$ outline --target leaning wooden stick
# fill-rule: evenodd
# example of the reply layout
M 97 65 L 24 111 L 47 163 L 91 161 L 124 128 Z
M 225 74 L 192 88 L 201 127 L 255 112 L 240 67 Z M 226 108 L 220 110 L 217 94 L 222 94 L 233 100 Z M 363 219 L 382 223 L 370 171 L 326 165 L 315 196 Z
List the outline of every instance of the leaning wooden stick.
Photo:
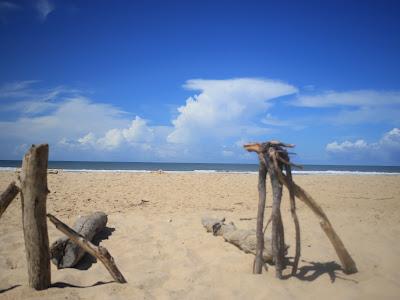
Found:
M 328 218 L 322 209 L 310 195 L 304 190 L 294 182 L 293 183 L 295 195 L 309 207 L 319 219 L 321 227 L 328 237 L 334 248 L 342 264 L 343 270 L 346 274 L 350 274 L 355 273 L 358 271 L 355 263 L 340 238 L 335 231 L 330 222 Z M 288 181 L 285 175 L 281 174 L 280 178 L 285 186 L 288 186 Z
M 113 258 L 110 254 L 107 249 L 101 246 L 96 246 L 79 234 L 65 224 L 54 216 L 50 214 L 46 214 L 49 219 L 56 227 L 58 229 L 70 238 L 70 240 L 74 242 L 84 249 L 87 252 L 101 261 L 107 269 L 113 278 L 115 280 L 120 283 L 126 283 L 127 281 L 119 270 L 115 263 Z
M 74 267 L 82 258 L 86 252 L 85 250 L 64 235 L 51 244 L 50 248 L 51 258 L 52 262 L 56 265 L 58 269 L 65 268 Z M 96 234 L 103 230 L 107 223 L 107 215 L 103 212 L 96 212 L 89 215 L 84 216 L 80 216 L 75 222 L 72 229 L 89 241 L 93 239 Z
M 14 198 L 16 197 L 20 190 L 16 185 L 14 181 L 12 182 L 11 182 L 7 188 L 0 196 L 0 218 L 5 211 Z
M 48 192 L 47 183 L 47 174 L 48 156 L 49 148 L 47 144 L 37 145 L 39 146 L 32 145 L 24 157 L 22 165 L 22 169 L 20 177 L 21 181 L 21 195 L 22 205 L 23 227 L 28 273 L 29 286 L 37 290 L 47 289 L 51 283 L 50 255 L 46 214 L 46 200 Z

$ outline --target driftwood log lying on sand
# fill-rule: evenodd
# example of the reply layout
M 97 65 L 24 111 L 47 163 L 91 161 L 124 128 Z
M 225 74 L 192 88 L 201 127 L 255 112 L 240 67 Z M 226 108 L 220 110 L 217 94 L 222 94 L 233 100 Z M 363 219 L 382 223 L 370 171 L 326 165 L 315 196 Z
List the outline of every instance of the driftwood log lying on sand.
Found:
M 65 236 L 58 239 L 51 245 L 50 250 L 52 262 L 59 268 L 63 268 L 74 267 L 80 260 L 85 254 L 85 250 L 75 243 L 76 242 L 71 241 L 69 237 Z M 95 212 L 94 214 L 79 217 L 73 226 L 73 230 L 88 240 L 91 241 L 96 234 L 103 230 L 107 223 L 107 215 L 103 212 Z
M 224 240 L 236 246 L 240 249 L 247 253 L 256 254 L 256 249 L 257 239 L 255 230 L 249 230 L 239 229 L 235 226 L 233 222 L 225 223 L 225 218 L 219 219 L 206 216 L 202 218 L 202 225 L 206 228 L 207 232 L 212 232 L 216 236 L 222 236 Z M 271 242 L 270 238 L 264 235 L 264 245 L 263 258 L 264 262 L 272 263 L 273 261 Z M 287 252 L 288 246 L 285 246 L 285 252 Z

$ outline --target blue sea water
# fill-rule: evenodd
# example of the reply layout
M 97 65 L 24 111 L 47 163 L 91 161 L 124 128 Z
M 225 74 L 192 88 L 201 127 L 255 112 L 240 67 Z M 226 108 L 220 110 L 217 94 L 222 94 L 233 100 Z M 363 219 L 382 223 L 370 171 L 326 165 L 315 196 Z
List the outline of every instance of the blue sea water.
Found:
M 230 164 L 208 163 L 179 163 L 133 162 L 110 162 L 66 161 L 49 161 L 49 169 L 61 169 L 68 172 L 148 172 L 160 170 L 168 172 L 189 172 L 210 173 L 219 172 L 242 173 L 250 173 L 257 172 L 258 168 L 258 164 Z M 302 170 L 293 170 L 297 174 L 339 174 L 370 175 L 400 175 L 400 166 L 368 166 L 346 165 L 304 165 Z M 21 167 L 21 161 L 13 160 L 0 160 L 0 171 L 13 170 Z

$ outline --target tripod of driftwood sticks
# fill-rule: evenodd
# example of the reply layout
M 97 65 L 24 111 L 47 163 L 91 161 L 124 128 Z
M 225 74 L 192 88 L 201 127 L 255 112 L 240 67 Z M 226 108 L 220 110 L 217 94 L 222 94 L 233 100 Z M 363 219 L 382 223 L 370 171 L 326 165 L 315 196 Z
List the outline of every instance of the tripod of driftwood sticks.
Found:
M 266 174 L 270 174 L 273 196 L 271 217 L 267 224 L 272 220 L 272 253 L 276 271 L 276 277 L 282 278 L 282 271 L 285 266 L 285 251 L 284 230 L 281 216 L 280 207 L 282 195 L 282 186 L 286 186 L 289 192 L 291 213 L 295 227 L 295 237 L 296 241 L 295 256 L 292 269 L 292 275 L 296 275 L 298 264 L 300 257 L 300 227 L 298 218 L 296 212 L 295 197 L 304 202 L 316 215 L 319 219 L 321 227 L 328 237 L 334 248 L 341 262 L 343 270 L 346 274 L 356 273 L 357 269 L 356 265 L 339 237 L 334 230 L 329 220 L 322 209 L 310 195 L 293 181 L 292 176 L 291 167 L 296 165 L 290 162 L 289 154 L 286 148 L 294 148 L 293 144 L 286 144 L 279 141 L 269 141 L 264 143 L 255 143 L 243 145 L 245 149 L 250 152 L 257 152 L 259 160 L 259 171 L 258 186 L 259 198 L 256 233 L 257 238 L 256 253 L 253 268 L 253 274 L 261 274 L 264 263 L 263 259 L 264 241 L 264 215 L 266 196 Z

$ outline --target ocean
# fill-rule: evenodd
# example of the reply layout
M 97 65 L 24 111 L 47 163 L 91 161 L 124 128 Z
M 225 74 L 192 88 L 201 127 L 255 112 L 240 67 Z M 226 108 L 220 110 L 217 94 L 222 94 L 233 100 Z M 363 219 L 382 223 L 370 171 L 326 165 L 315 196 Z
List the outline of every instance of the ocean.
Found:
M 49 161 L 49 169 L 61 169 L 67 172 L 149 172 L 161 170 L 168 172 L 182 172 L 205 173 L 215 173 L 219 172 L 236 173 L 256 173 L 258 170 L 258 164 L 231 164 L 209 163 L 179 163 L 133 162 L 104 162 L 82 161 Z M 296 174 L 305 175 L 309 174 L 354 175 L 400 175 L 400 166 L 392 166 L 338 165 L 313 165 L 304 165 L 302 170 L 292 170 Z M 14 170 L 21 167 L 21 161 L 15 160 L 0 160 L 0 171 L 7 171 Z

